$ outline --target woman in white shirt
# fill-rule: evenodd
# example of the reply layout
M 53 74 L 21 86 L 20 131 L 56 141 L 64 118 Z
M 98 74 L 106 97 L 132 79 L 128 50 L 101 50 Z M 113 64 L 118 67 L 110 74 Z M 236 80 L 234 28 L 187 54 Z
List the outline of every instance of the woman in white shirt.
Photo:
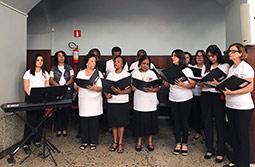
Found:
M 72 84 L 73 82 L 74 71 L 70 65 L 68 65 L 67 58 L 67 56 L 65 52 L 61 50 L 62 51 L 57 51 L 54 56 L 54 65 L 51 69 L 50 74 L 50 83 L 55 86 L 61 86 L 66 85 L 68 86 Z M 61 133 L 65 138 L 67 135 L 68 114 L 68 109 L 70 108 L 61 108 L 56 110 L 56 127 L 57 131 L 56 135 L 57 137 L 61 136 Z
M 160 91 L 159 90 L 159 87 L 151 88 L 147 87 L 142 91 L 137 89 L 133 86 L 131 86 L 131 87 L 134 92 L 134 101 L 133 107 L 134 111 L 133 120 L 133 136 L 137 138 L 138 138 L 138 140 L 135 149 L 138 152 L 142 150 L 142 137 L 148 137 L 148 144 L 147 148 L 149 151 L 153 151 L 154 147 L 152 141 L 152 135 L 154 135 L 158 133 L 158 126 L 157 107 L 158 101 L 156 92 Z M 151 81 L 158 79 L 156 75 L 153 71 L 149 69 L 151 64 L 151 59 L 147 56 L 142 56 L 139 61 L 138 66 L 142 67 L 140 69 L 135 71 L 132 75 L 132 77 L 140 80 L 148 82 Z
M 224 131 L 226 122 L 225 121 L 225 102 L 223 98 L 222 99 L 222 94 L 214 88 L 208 87 L 206 86 L 202 83 L 197 83 L 202 87 L 202 91 L 200 99 L 202 114 L 203 118 L 206 143 L 207 151 L 205 155 L 204 156 L 205 159 L 211 159 L 216 153 L 216 163 L 220 163 L 223 162 L 225 153 L 225 144 Z M 212 70 L 216 68 L 220 68 L 226 75 L 228 73 L 229 65 L 230 64 L 224 63 L 222 54 L 219 48 L 215 45 L 210 45 L 206 50 L 206 54 L 208 58 L 211 65 L 210 66 L 210 70 Z M 213 130 L 214 120 L 215 122 L 217 134 L 217 151 L 215 154 L 214 143 Z M 208 83 L 210 83 L 216 85 L 217 81 L 215 80 L 211 82 Z M 207 75 L 210 71 L 206 71 L 203 75 L 203 76 Z
M 246 60 L 248 56 L 243 45 L 238 43 L 235 43 L 229 46 L 228 51 L 229 59 L 233 61 L 234 63 L 229 70 L 228 77 L 233 75 L 251 82 L 248 86 L 234 91 L 228 90 L 230 89 L 225 88 L 224 94 L 226 95 L 226 103 L 228 120 L 231 134 L 233 141 L 233 160 L 228 165 L 224 165 L 224 167 L 229 167 L 233 166 L 238 167 L 249 167 L 250 160 L 250 156 L 249 151 L 250 153 L 249 140 L 249 126 L 252 115 L 254 111 L 254 106 L 253 101 L 251 95 L 252 90 L 253 92 L 254 78 L 254 71 L 250 65 L 243 60 Z
M 112 129 L 113 135 L 113 144 L 110 146 L 109 151 L 113 152 L 117 149 L 118 154 L 119 153 L 124 153 L 123 142 L 124 127 L 126 127 L 129 123 L 129 95 L 127 95 L 131 92 L 131 88 L 129 87 L 123 90 L 121 90 L 118 88 L 112 87 L 112 90 L 116 93 L 118 93 L 118 95 L 113 95 L 109 93 L 104 93 L 107 99 L 108 121 L 109 125 Z M 126 60 L 121 56 L 117 56 L 114 58 L 114 62 L 115 72 L 110 72 L 107 77 L 108 80 L 117 81 L 127 77 L 131 75 L 127 72 L 123 70 Z
M 202 114 L 201 110 L 200 101 L 201 92 L 202 88 L 200 86 L 196 85 L 194 89 L 192 89 L 193 97 L 193 102 L 191 112 L 191 125 L 192 123 L 196 131 L 196 133 L 193 138 L 193 139 L 191 140 L 196 141 L 201 137 L 202 121 Z M 204 74 L 205 70 L 209 68 L 208 59 L 206 56 L 204 51 L 202 50 L 197 50 L 195 54 L 195 65 L 191 67 L 193 67 L 198 68 L 202 70 L 200 74 Z
M 183 82 L 179 80 L 176 80 L 175 85 L 169 84 L 170 83 L 165 82 L 165 86 L 170 87 L 169 92 L 169 100 L 171 103 L 171 113 L 173 118 L 174 126 L 174 132 L 176 143 L 173 153 L 176 155 L 180 154 L 184 155 L 188 155 L 188 149 L 187 145 L 188 141 L 189 117 L 189 114 L 191 109 L 193 94 L 192 96 L 192 91 L 191 89 L 195 87 L 195 82 L 191 80 L 185 81 Z M 189 67 L 188 69 L 185 59 L 185 55 L 183 51 L 179 49 L 177 49 L 172 52 L 172 58 L 173 64 L 179 66 L 182 71 L 185 75 L 187 77 L 192 77 L 194 76 L 192 71 Z
M 87 86 L 87 88 L 82 88 L 75 85 L 75 88 L 78 89 L 78 97 L 79 113 L 81 124 L 81 137 L 82 143 L 80 147 L 81 150 L 83 150 L 89 145 L 91 150 L 95 150 L 98 143 L 99 118 L 100 114 L 101 116 L 103 112 L 103 103 L 101 91 L 102 91 L 102 84 L 101 79 L 99 79 L 103 77 L 102 75 L 100 71 L 99 74 L 98 78 L 92 86 Z M 89 79 L 96 70 L 95 68 L 96 64 L 96 56 L 94 55 L 88 54 L 85 59 L 84 63 L 86 64 L 86 68 L 77 73 L 77 78 L 89 80 Z
M 49 76 L 48 72 L 44 70 L 44 59 L 42 55 L 38 54 L 35 55 L 35 56 L 30 70 L 26 71 L 23 77 L 24 81 L 24 90 L 26 94 L 26 101 L 27 101 L 30 95 L 31 88 L 40 87 L 45 87 L 49 86 Z M 37 111 L 27 111 L 26 114 L 26 119 L 28 123 L 34 127 L 38 126 L 38 124 L 42 121 L 43 117 L 44 111 L 40 110 L 35 110 Z M 37 134 L 42 134 L 42 126 L 41 125 L 38 129 L 38 133 L 34 135 L 36 136 L 31 136 L 25 143 L 23 147 L 24 150 L 26 154 L 30 154 L 31 153 L 31 149 L 29 147 L 31 141 L 34 140 L 34 142 L 35 146 L 39 147 L 40 146 L 41 136 Z M 24 139 L 25 139 L 30 135 L 32 131 L 31 127 L 26 124 L 25 123 L 24 135 Z

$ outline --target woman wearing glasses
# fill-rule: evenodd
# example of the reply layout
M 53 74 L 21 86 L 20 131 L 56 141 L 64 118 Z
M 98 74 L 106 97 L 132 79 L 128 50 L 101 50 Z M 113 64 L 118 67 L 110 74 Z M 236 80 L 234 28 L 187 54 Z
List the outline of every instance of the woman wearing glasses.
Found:
M 249 124 L 254 110 L 254 106 L 253 101 L 251 95 L 252 90 L 253 92 L 254 76 L 254 71 L 248 63 L 244 61 L 248 56 L 243 45 L 238 43 L 233 43 L 235 44 L 230 45 L 228 52 L 229 58 L 234 63 L 229 70 L 228 77 L 233 75 L 251 82 L 248 86 L 244 87 L 244 88 L 233 91 L 229 90 L 230 89 L 225 88 L 224 94 L 226 95 L 226 109 L 232 137 L 233 141 L 233 161 L 227 165 L 224 165 L 224 167 L 229 167 L 233 166 L 240 167 L 249 167 L 250 160 L 249 149 Z
M 225 102 L 221 95 L 221 93 L 214 88 L 208 87 L 202 83 L 198 83 L 198 85 L 202 87 L 202 91 L 200 99 L 201 105 L 202 114 L 203 118 L 204 126 L 207 151 L 205 155 L 204 156 L 205 159 L 211 159 L 215 154 L 216 153 L 216 163 L 220 163 L 224 161 L 225 147 L 224 131 L 225 125 Z M 222 54 L 219 48 L 215 45 L 210 45 L 206 50 L 206 54 L 209 59 L 210 67 L 210 71 L 207 71 L 203 74 L 203 76 L 207 75 L 213 69 L 217 68 L 221 69 L 226 75 L 228 73 L 229 65 L 229 64 L 223 62 Z M 213 122 L 215 121 L 216 128 L 217 134 L 217 151 L 215 152 L 214 146 L 213 145 L 214 141 L 213 132 Z M 214 78 L 214 81 L 210 82 L 212 84 L 217 84 L 217 82 Z

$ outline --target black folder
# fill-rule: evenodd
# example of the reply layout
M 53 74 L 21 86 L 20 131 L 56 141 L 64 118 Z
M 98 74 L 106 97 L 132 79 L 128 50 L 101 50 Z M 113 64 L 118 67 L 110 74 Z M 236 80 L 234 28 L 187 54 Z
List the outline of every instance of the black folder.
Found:
M 131 76 L 128 76 L 128 77 L 121 79 L 117 81 L 114 81 L 106 79 L 102 79 L 103 88 L 103 92 L 109 93 L 115 95 L 116 95 L 118 94 L 114 92 L 111 87 L 120 88 L 120 90 L 123 90 L 129 87 L 131 83 Z
M 244 79 L 242 79 L 233 75 L 223 81 L 218 85 L 217 85 L 216 89 L 221 90 L 225 90 L 225 88 L 230 89 L 228 90 L 234 91 L 245 87 L 249 85 L 251 82 Z
M 224 73 L 221 69 L 217 67 L 217 68 L 210 71 L 207 75 L 202 78 L 203 77 L 189 77 L 189 79 L 199 82 L 204 82 L 213 81 L 213 77 L 217 82 L 220 82 L 224 80 L 227 76 L 228 75 Z
M 194 67 L 190 67 L 189 65 L 189 67 L 192 71 L 195 77 L 201 77 L 201 75 L 202 69 Z
M 127 72 L 131 73 L 135 70 L 133 69 L 129 70 Z
M 180 68 L 181 67 L 175 66 L 177 65 L 172 65 L 172 66 L 166 69 L 162 70 L 161 75 L 166 81 L 173 85 L 175 84 L 175 82 L 177 79 L 183 82 L 188 80 L 188 79 L 185 75 Z
M 99 71 L 103 73 L 106 72 L 106 61 L 104 60 L 97 60 L 96 63 L 96 67 Z
M 74 82 L 79 86 L 83 88 L 87 88 L 88 85 L 92 85 L 91 86 L 95 83 L 97 83 L 95 82 L 99 79 L 99 75 L 98 70 L 95 70 L 95 71 L 92 75 L 89 80 L 83 79 L 74 78 Z
M 162 83 L 162 79 L 159 79 L 148 82 L 144 81 L 134 78 L 132 78 L 132 85 L 138 89 L 139 90 L 144 91 L 144 88 L 147 87 L 157 87 L 161 85 Z

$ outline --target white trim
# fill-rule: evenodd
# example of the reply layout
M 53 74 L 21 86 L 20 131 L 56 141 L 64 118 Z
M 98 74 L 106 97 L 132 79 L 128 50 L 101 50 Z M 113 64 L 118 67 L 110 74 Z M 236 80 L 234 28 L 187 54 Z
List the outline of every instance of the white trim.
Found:
M 1 1 L 0 0 L 0 4 L 12 10 L 25 16 L 27 17 L 29 16 L 25 13 L 9 5 L 4 3 Z

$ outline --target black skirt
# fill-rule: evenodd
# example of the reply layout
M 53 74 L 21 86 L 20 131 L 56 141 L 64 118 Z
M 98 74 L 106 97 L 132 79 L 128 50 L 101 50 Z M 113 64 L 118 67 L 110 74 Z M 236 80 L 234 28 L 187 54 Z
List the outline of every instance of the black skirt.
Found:
M 157 134 L 158 132 L 158 116 L 157 111 L 149 112 L 144 112 L 134 111 L 133 120 L 133 136 L 136 137 L 145 137 Z
M 129 123 L 130 116 L 129 115 L 129 107 L 128 103 L 107 103 L 108 118 L 108 122 L 109 126 L 113 128 L 124 127 L 128 125 Z

